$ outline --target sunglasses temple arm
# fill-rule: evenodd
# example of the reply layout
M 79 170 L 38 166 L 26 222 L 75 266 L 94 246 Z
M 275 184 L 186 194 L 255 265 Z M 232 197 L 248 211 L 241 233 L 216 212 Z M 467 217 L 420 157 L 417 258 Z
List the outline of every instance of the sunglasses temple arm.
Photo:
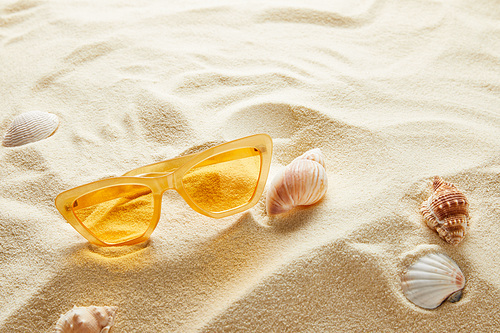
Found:
M 151 193 L 150 190 L 143 187 L 139 189 L 134 185 L 119 185 L 121 186 L 109 187 L 105 188 L 88 194 L 73 201 L 71 208 L 77 210 L 81 207 L 85 208 L 124 196 L 124 194 L 131 195 L 138 197 Z
M 195 154 L 191 154 L 172 159 L 144 166 L 130 171 L 121 176 L 133 176 L 154 177 L 164 175 L 174 171 L 189 161 Z

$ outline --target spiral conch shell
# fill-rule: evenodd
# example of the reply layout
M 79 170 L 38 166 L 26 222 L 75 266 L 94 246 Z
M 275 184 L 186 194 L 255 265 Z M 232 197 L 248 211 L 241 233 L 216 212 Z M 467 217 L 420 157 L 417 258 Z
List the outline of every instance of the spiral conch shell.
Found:
M 439 235 L 443 239 L 447 242 L 454 245 L 458 244 L 465 236 L 469 229 L 469 217 L 468 202 L 464 194 L 456 188 L 453 184 L 446 182 L 439 176 L 435 176 L 433 180 L 433 185 L 434 193 L 430 196 L 428 200 L 424 201 L 421 206 L 421 211 L 430 229 L 435 230 Z
M 6 147 L 12 147 L 19 146 L 44 139 L 52 135 L 56 130 L 59 124 L 58 116 L 50 113 L 39 111 L 29 111 L 21 114 L 15 117 L 11 125 L 8 129 L 2 143 Z
M 90 306 L 88 307 L 75 307 L 60 317 L 55 328 L 54 333 L 108 333 L 114 322 L 114 318 L 116 313 L 117 307 L 112 307 L 106 306 L 102 307 Z
M 327 190 L 328 185 L 324 159 L 320 149 L 316 148 L 307 152 L 293 160 L 281 173 L 274 177 L 271 183 L 267 195 L 266 202 L 267 214 L 274 215 L 284 213 L 297 206 L 304 205 L 311 205 L 319 201 L 323 197 Z
M 439 306 L 446 300 L 452 302 L 456 302 L 460 300 L 462 296 L 462 290 L 465 285 L 465 278 L 460 268 L 452 259 L 445 255 L 440 253 L 431 253 L 421 258 L 414 264 L 408 268 L 406 272 L 402 275 L 401 284 L 404 295 L 413 303 L 425 309 L 433 309 Z

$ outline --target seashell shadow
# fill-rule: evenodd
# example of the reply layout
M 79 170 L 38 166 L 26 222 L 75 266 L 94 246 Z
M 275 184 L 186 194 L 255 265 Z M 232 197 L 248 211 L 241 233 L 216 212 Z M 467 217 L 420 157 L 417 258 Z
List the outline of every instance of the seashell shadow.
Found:
M 320 212 L 319 206 L 327 199 L 323 198 L 320 201 L 313 205 L 307 206 L 297 206 L 293 209 L 282 214 L 276 215 L 269 215 L 264 221 L 264 225 L 276 231 L 276 232 L 285 233 L 293 232 L 303 227 L 313 220 Z

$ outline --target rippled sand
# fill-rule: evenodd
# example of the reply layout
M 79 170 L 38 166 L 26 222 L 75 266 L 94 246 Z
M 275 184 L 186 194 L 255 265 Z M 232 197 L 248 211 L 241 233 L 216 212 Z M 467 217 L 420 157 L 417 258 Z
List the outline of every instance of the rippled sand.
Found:
M 37 109 L 59 115 L 60 127 L 51 138 L 17 148 L 0 147 L 0 332 L 50 332 L 60 315 L 75 305 L 117 305 L 119 309 L 114 332 L 443 332 L 492 332 L 500 329 L 500 7 L 496 0 L 466 1 L 224 1 L 14 1 L 0 2 L 0 135 L 4 134 L 16 114 Z M 265 215 L 264 198 L 248 212 L 217 220 L 197 214 L 174 192 L 165 194 L 161 220 L 148 244 L 116 249 L 92 247 L 58 213 L 52 201 L 63 190 L 235 138 L 261 132 L 271 134 L 275 144 L 270 177 L 307 149 L 318 147 L 325 153 L 330 186 L 325 199 L 315 206 L 271 219 Z M 467 279 L 463 300 L 431 311 L 418 308 L 403 297 L 399 276 L 411 259 L 428 252 L 445 252 L 460 265 Z M 448 245 L 426 226 L 418 208 L 429 193 L 429 180 L 436 174 L 456 184 L 470 199 L 471 233 L 456 247 Z

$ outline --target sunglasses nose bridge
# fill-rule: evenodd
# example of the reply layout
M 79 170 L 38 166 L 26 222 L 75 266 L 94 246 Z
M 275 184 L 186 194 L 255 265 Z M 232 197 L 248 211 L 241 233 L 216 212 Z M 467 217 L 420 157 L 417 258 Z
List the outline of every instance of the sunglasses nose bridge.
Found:
M 163 192 L 170 189 L 175 189 L 175 186 L 174 173 L 170 173 L 168 174 L 163 176 L 159 178 L 159 184 Z

